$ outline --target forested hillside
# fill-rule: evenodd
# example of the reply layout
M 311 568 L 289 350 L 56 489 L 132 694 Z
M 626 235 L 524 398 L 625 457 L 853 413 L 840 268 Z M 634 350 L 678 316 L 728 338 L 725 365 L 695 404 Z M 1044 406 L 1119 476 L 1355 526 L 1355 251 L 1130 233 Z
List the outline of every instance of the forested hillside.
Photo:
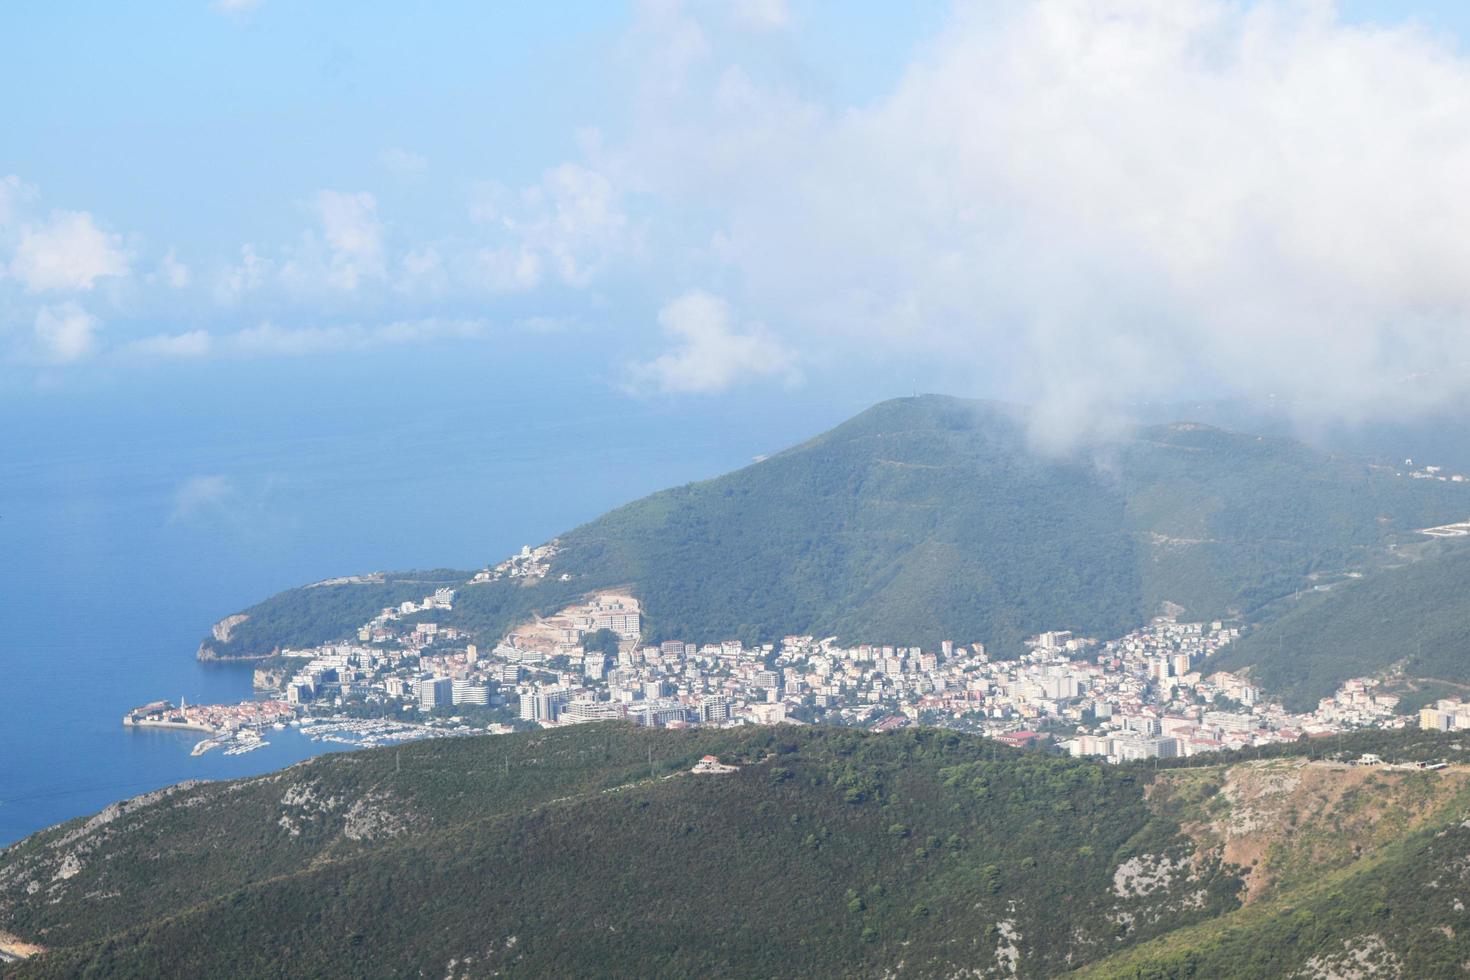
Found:
M 1251 676 L 1269 690 L 1282 694 L 1288 706 L 1305 711 L 1333 692 L 1346 678 L 1375 674 L 1402 662 L 1406 678 L 1470 685 L 1470 547 L 1452 541 L 1433 544 L 1433 554 L 1405 566 L 1335 586 L 1324 593 L 1308 593 L 1275 618 L 1263 624 L 1221 655 L 1217 663 L 1224 669 L 1249 669 Z
M 1016 752 L 975 737 L 927 729 L 882 735 L 827 728 L 772 727 L 671 732 L 602 725 L 520 735 L 451 740 L 320 758 L 267 777 L 175 788 L 45 831 L 0 853 L 0 932 L 50 950 L 8 970 L 15 977 L 281 975 L 349 976 L 648 975 L 752 976 L 955 975 L 1049 977 L 1095 963 L 1103 975 L 1283 976 L 1317 958 L 1359 948 L 1430 977 L 1470 956 L 1470 930 L 1447 930 L 1470 888 L 1454 869 L 1466 849 L 1469 766 L 1428 772 L 1356 768 L 1321 759 L 1373 748 L 1391 758 L 1459 757 L 1449 737 L 1388 732 L 1310 746 L 1311 754 L 1159 771 Z M 709 776 L 688 771 L 706 752 L 739 769 Z M 1249 943 L 1241 929 L 1269 929 L 1270 944 Z
M 597 587 L 630 586 L 644 600 L 653 638 L 766 640 L 792 631 L 878 642 L 933 644 L 944 637 L 1014 651 L 1023 635 L 1054 627 L 1107 636 L 1135 627 L 1170 600 L 1195 618 L 1243 614 L 1306 586 L 1315 571 L 1376 567 L 1390 541 L 1470 511 L 1470 487 L 1403 479 L 1362 459 L 1320 453 L 1299 443 L 1182 424 L 1147 428 L 1117 442 L 1062 458 L 1037 455 L 1027 441 L 1024 413 L 1004 406 L 927 396 L 885 402 L 818 438 L 727 476 L 651 495 L 565 535 L 552 571 L 572 577 L 527 588 L 502 581 L 462 591 L 454 621 L 493 636 L 532 611 L 545 612 Z
M 833 634 L 852 641 L 934 645 L 940 640 L 981 641 L 1002 652 L 1015 653 L 1023 636 L 1050 628 L 1113 637 L 1143 622 L 1171 601 L 1193 619 L 1252 615 L 1266 604 L 1309 586 L 1315 573 L 1377 569 L 1392 543 L 1414 539 L 1416 529 L 1470 515 L 1470 485 L 1406 479 L 1363 459 L 1322 453 L 1290 440 L 1249 436 L 1186 423 L 1140 429 L 1114 442 L 1059 457 L 1034 452 L 1021 409 L 935 395 L 884 402 L 821 436 L 724 477 L 653 494 L 562 535 L 548 576 L 532 585 L 512 578 L 461 587 L 453 612 L 431 616 L 491 643 L 532 614 L 552 612 L 597 589 L 626 587 L 643 600 L 647 639 L 767 641 L 789 633 Z M 382 606 L 422 588 L 411 574 L 381 585 L 294 590 L 254 607 L 222 652 L 268 652 L 272 646 L 342 636 Z
M 366 581 L 310 585 L 285 591 L 241 611 L 239 621 L 229 625 L 226 640 L 212 634 L 201 641 L 199 656 L 203 659 L 265 658 L 281 647 L 306 647 L 348 636 L 384 608 L 408 601 L 418 601 L 442 587 L 458 587 L 471 573 L 442 569 L 428 571 L 396 573 L 372 577 Z

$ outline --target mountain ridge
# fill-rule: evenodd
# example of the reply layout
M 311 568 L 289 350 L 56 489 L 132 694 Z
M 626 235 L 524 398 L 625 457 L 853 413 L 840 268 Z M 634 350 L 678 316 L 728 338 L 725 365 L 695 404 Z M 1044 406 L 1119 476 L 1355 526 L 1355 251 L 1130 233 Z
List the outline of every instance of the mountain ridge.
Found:
M 1349 947 L 1418 976 L 1437 976 L 1470 956 L 1470 931 L 1449 929 L 1470 888 L 1456 871 L 1470 842 L 1470 767 L 1452 736 L 1414 731 L 1371 732 L 1161 769 L 1018 752 L 977 737 L 926 728 L 879 735 L 814 725 L 659 731 L 609 723 L 527 734 L 455 739 L 321 757 L 268 776 L 174 787 L 41 832 L 0 852 L 0 930 L 49 950 L 5 969 L 7 976 L 400 975 L 433 969 L 458 978 L 493 974 L 906 975 L 1056 976 L 1082 967 L 1088 976 L 1287 975 Z M 1391 760 L 1453 760 L 1441 770 L 1334 763 L 1371 751 Z M 691 771 L 705 754 L 730 765 L 710 776 Z M 1294 907 L 1310 907 L 1317 919 L 1304 929 Z
M 599 589 L 632 586 L 644 604 L 648 639 L 768 641 L 786 634 L 837 635 L 869 642 L 937 644 L 941 638 L 1018 650 L 1023 636 L 1048 628 L 1117 636 L 1172 602 L 1195 618 L 1247 615 L 1310 585 L 1315 575 L 1374 568 L 1417 530 L 1470 512 L 1470 485 L 1405 480 L 1384 464 L 1346 454 L 1320 452 L 1286 438 L 1248 435 L 1191 422 L 1144 426 L 1101 448 L 1059 456 L 1038 455 L 1030 445 L 1023 408 L 929 395 L 884 402 L 825 432 L 726 475 L 650 494 L 561 535 L 551 574 L 537 582 L 460 583 L 454 610 L 435 618 L 491 644 L 518 622 L 558 610 Z M 235 644 L 203 643 L 214 656 L 261 655 L 298 640 L 299 632 L 271 630 L 272 612 L 289 605 L 324 633 L 344 634 L 366 618 L 349 619 L 326 608 L 330 600 L 356 596 L 355 609 L 393 604 L 388 585 L 358 584 L 289 591 L 256 606 Z

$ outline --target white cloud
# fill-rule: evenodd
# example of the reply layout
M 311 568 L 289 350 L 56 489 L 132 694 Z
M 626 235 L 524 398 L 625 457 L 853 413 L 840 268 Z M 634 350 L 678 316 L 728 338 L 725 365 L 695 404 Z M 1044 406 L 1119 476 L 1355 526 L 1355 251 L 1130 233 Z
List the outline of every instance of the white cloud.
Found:
M 191 521 L 226 508 L 237 493 L 234 483 L 223 475 L 196 475 L 184 481 L 175 491 L 173 508 L 170 519 L 175 522 Z
M 236 302 L 262 285 L 271 269 L 271 263 L 257 254 L 253 245 L 245 244 L 241 249 L 239 263 L 226 268 L 219 278 L 216 287 L 216 296 L 221 302 L 230 303 Z
M 564 332 L 574 327 L 577 321 L 573 318 L 541 315 L 522 318 L 516 321 L 514 326 L 518 329 L 541 334 L 554 334 Z
M 35 316 L 34 327 L 35 336 L 42 358 L 50 363 L 61 364 L 73 362 L 91 355 L 96 350 L 96 335 L 101 326 L 101 322 L 75 303 L 67 302 L 58 305 L 41 307 Z
M 129 261 L 119 236 L 101 230 L 88 212 L 70 211 L 53 211 L 45 222 L 23 226 L 9 272 L 30 291 L 89 291 L 99 278 L 126 276 L 129 269 Z
M 575 288 L 585 288 L 604 272 L 612 259 L 638 249 L 638 230 L 624 209 L 622 195 L 607 175 L 581 163 L 565 162 L 547 170 L 536 183 L 523 189 L 518 197 L 494 181 L 477 182 L 471 190 L 468 214 L 474 222 L 489 226 L 493 242 L 477 249 L 466 271 L 471 282 L 495 291 L 521 291 L 552 281 Z
M 173 289 L 178 290 L 186 288 L 190 280 L 190 269 L 177 259 L 175 249 L 170 248 L 160 262 L 157 273 L 161 281 Z
M 502 221 L 505 215 L 509 193 L 503 185 L 495 181 L 477 181 L 470 187 L 468 213 L 471 220 L 480 223 L 488 223 Z
M 444 340 L 470 340 L 483 338 L 489 330 L 486 321 L 427 318 L 423 319 L 394 321 L 369 330 L 364 343 L 372 345 L 405 345 L 422 344 Z
M 786 0 L 735 0 L 730 6 L 732 15 L 738 24 L 759 29 L 770 29 L 783 28 L 790 25 L 792 17 Z
M 423 155 L 398 147 L 390 147 L 381 151 L 379 155 L 379 161 L 383 167 L 391 172 L 404 175 L 421 173 L 428 168 L 428 159 Z
M 260 325 L 222 336 L 221 342 L 229 351 L 247 356 L 299 356 L 344 350 L 352 347 L 359 332 L 353 328 L 340 326 L 296 328 L 284 328 L 265 321 Z
M 193 359 L 209 355 L 215 348 L 213 335 L 203 330 L 194 330 L 178 334 L 168 335 L 161 334 L 139 339 L 128 344 L 125 349 L 127 353 L 149 358 L 172 359 Z
M 448 340 L 475 340 L 487 335 L 490 327 L 485 321 L 426 318 L 414 320 L 402 320 L 374 325 L 351 324 L 314 327 L 283 327 L 269 322 L 232 332 L 210 333 L 198 330 L 177 334 L 160 334 L 132 341 L 122 349 L 125 355 L 146 359 L 300 357 L 395 346 L 423 345 Z
M 579 164 L 563 163 L 546 173 L 539 187 L 530 192 L 529 201 L 543 209 L 542 214 L 525 229 L 525 239 L 531 245 L 541 247 L 552 259 L 563 283 L 585 287 L 607 257 L 625 246 L 628 218 L 621 209 L 612 183 L 606 176 Z
M 791 384 L 799 379 L 795 354 L 757 325 L 747 325 L 742 331 L 736 328 L 729 305 L 723 299 L 701 291 L 691 291 L 666 304 L 657 318 L 666 335 L 675 342 L 672 350 L 650 361 L 631 366 L 628 376 L 628 387 L 636 391 L 651 387 L 667 393 L 716 393 L 745 382 L 775 379 Z
M 14 174 L 0 178 L 0 230 L 18 221 L 22 206 L 37 195 L 36 188 L 23 182 Z
M 297 356 L 389 346 L 423 344 L 445 339 L 473 339 L 483 336 L 489 327 L 483 321 L 430 319 L 399 321 L 373 326 L 351 325 L 316 327 L 285 328 L 266 323 L 221 337 L 220 346 L 225 352 L 243 356 Z
M 651 97 L 677 97 L 682 94 L 689 78 L 695 68 L 711 56 L 713 49 L 709 36 L 697 19 L 679 0 L 652 0 L 642 5 L 640 19 L 632 34 L 639 49 L 635 57 L 643 76 L 640 81 L 644 94 Z
M 317 220 L 317 230 L 304 235 L 299 245 L 289 251 L 280 266 L 280 281 L 295 291 L 310 294 L 324 289 L 345 293 L 355 292 L 369 280 L 382 280 L 386 271 L 384 229 L 377 215 L 377 201 L 371 193 L 363 192 L 353 193 L 323 190 L 313 198 L 312 209 Z
M 354 290 L 363 276 L 382 276 L 384 267 L 383 228 L 377 217 L 375 197 L 367 192 L 349 193 L 322 191 L 317 196 L 315 205 L 325 240 L 331 252 L 332 281 L 341 289 Z
M 264 0 L 211 0 L 210 9 L 218 13 L 236 16 L 247 14 L 260 7 Z
M 892 358 L 944 367 L 952 385 L 969 369 L 982 388 L 1013 377 L 1016 396 L 1044 400 L 1058 429 L 1084 422 L 1102 405 L 1177 395 L 1196 383 L 1292 395 L 1342 417 L 1428 406 L 1470 390 L 1470 194 L 1462 193 L 1470 152 L 1470 57 L 1416 28 L 1343 24 L 1329 3 L 1238 4 L 1216 0 L 1039 0 L 1033 3 L 963 3 L 941 33 L 919 49 L 891 92 L 867 105 L 841 109 L 820 105 L 729 61 L 720 49 L 702 53 L 705 64 L 672 89 L 656 64 L 636 128 L 609 149 L 609 178 L 648 187 L 681 226 L 666 226 L 661 256 L 706 254 L 726 293 L 749 309 L 780 309 L 785 343 L 880 362 Z M 659 11 L 649 47 L 682 45 L 689 27 Z
M 426 245 L 406 252 L 399 261 L 394 287 L 400 294 L 412 294 L 441 295 L 448 290 L 450 282 L 443 255 L 437 245 Z
M 473 283 L 494 292 L 517 292 L 535 288 L 542 281 L 542 262 L 537 254 L 522 248 L 484 248 L 474 256 L 470 278 Z
M 229 305 L 257 293 L 267 302 L 293 304 L 308 300 L 330 310 L 366 309 L 392 296 L 398 301 L 522 293 L 550 285 L 586 289 L 605 276 L 616 260 L 639 254 L 645 225 L 630 218 L 624 206 L 624 193 L 605 174 L 583 163 L 565 162 L 546 170 L 536 182 L 515 193 L 492 181 L 472 184 L 466 214 L 473 226 L 458 235 L 407 242 L 401 250 L 393 250 L 373 193 L 322 190 L 310 201 L 315 223 L 294 242 L 274 251 L 243 245 L 239 260 L 216 275 L 215 296 Z

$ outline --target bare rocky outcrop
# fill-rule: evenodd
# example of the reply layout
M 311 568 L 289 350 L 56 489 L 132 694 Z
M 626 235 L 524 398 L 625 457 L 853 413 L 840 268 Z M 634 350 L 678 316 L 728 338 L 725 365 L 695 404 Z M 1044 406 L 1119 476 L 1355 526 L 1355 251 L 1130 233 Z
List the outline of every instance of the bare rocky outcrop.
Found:
M 343 835 L 354 841 L 371 841 L 397 836 L 407 831 L 407 821 L 387 807 L 392 798 L 383 794 L 373 794 L 359 799 L 348 808 L 344 818 Z
M 211 633 L 215 640 L 221 643 L 229 643 L 234 627 L 250 618 L 244 613 L 238 613 L 226 617 L 214 624 L 211 628 Z
M 232 641 L 235 628 L 250 618 L 246 613 L 238 613 L 223 618 L 212 626 L 210 635 L 201 642 L 196 652 L 196 659 L 206 662 L 217 661 L 240 661 L 264 659 L 277 653 L 279 649 L 249 651 L 244 653 L 221 654 L 218 648 Z
M 7 932 L 0 931 L 0 964 L 16 962 L 46 952 L 46 947 L 26 941 Z
M 1349 864 L 1431 816 L 1437 806 L 1470 781 L 1470 770 L 1457 767 L 1442 771 L 1432 784 L 1424 784 L 1410 772 L 1303 760 L 1250 762 L 1231 767 L 1220 785 L 1218 796 L 1186 818 L 1185 832 L 1197 842 L 1196 861 L 1214 855 L 1227 864 L 1239 867 L 1246 886 L 1241 898 L 1247 905 L 1260 900 L 1282 881 Z M 1186 782 L 1196 778 L 1183 771 L 1165 776 L 1161 783 Z
M 1304 980 L 1374 980 L 1378 978 L 1397 978 L 1403 976 L 1403 962 L 1385 944 L 1379 935 L 1365 935 L 1353 940 L 1344 941 L 1341 952 L 1317 955 L 1306 962 L 1305 969 L 1295 976 Z
M 1002 975 L 1015 976 L 1020 965 L 1021 955 L 1019 944 L 1022 937 L 1016 926 L 1015 919 L 1006 919 L 995 923 L 998 937 L 995 953 L 996 966 Z
M 279 691 L 284 689 L 290 674 L 285 667 L 257 667 L 252 673 L 252 686 L 254 690 L 269 691 Z
M 1119 865 L 1114 874 L 1114 893 L 1118 898 L 1144 897 L 1159 891 L 1169 889 L 1193 870 L 1195 860 L 1188 854 L 1173 860 L 1167 854 L 1133 856 Z

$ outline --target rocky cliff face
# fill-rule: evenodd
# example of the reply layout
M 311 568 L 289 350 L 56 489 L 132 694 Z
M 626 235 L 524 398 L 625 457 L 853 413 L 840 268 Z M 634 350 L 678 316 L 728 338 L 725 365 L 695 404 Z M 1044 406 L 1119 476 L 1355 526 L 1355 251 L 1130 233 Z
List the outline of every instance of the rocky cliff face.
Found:
M 219 642 L 224 643 L 229 642 L 233 631 L 235 627 L 249 618 L 246 613 L 238 613 L 226 617 L 213 625 L 211 629 L 212 636 Z
M 221 655 L 214 644 L 224 645 L 230 642 L 235 627 L 249 619 L 246 613 L 238 613 L 223 618 L 211 627 L 210 636 L 201 642 L 196 653 L 196 658 L 201 661 L 248 660 L 263 659 L 279 651 L 275 649 L 267 651 L 253 651 L 245 654 Z
M 217 650 L 208 640 L 201 642 L 196 652 L 196 659 L 205 662 L 246 662 L 264 659 L 279 654 L 279 647 L 274 647 L 270 649 L 234 655 L 222 655 Z

